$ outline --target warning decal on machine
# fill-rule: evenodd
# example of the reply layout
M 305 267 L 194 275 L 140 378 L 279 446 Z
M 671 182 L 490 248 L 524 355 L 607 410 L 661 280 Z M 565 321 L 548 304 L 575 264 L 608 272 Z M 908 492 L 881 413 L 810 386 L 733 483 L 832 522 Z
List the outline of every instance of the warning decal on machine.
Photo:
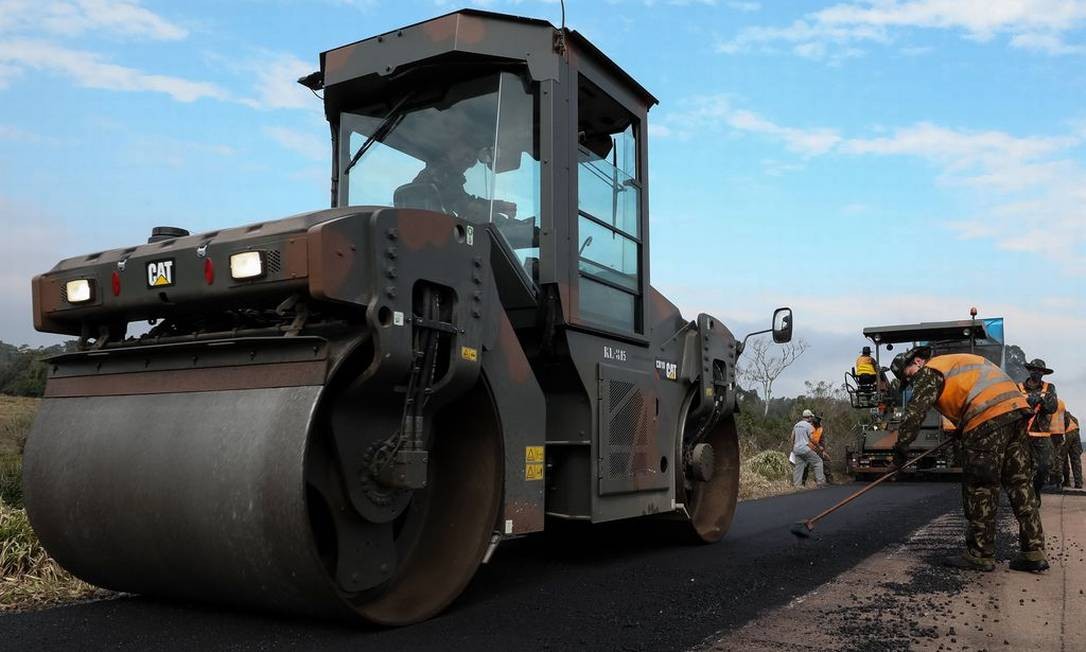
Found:
M 526 446 L 525 451 L 525 480 L 542 480 L 544 475 L 544 446 Z
M 465 360 L 475 362 L 478 358 L 478 353 L 477 349 L 471 347 L 463 346 L 461 348 L 461 357 Z

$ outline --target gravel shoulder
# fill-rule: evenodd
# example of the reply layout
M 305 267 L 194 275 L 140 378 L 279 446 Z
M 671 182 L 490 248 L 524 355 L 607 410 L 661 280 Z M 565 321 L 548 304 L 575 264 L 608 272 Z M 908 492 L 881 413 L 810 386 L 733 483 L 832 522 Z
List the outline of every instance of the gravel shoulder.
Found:
M 714 651 L 873 650 L 1054 650 L 1086 650 L 1086 594 L 1086 492 L 1043 495 L 1042 510 L 1051 570 L 1039 575 L 1010 571 L 1005 564 L 1017 548 L 1017 525 L 1006 502 L 1002 505 L 997 544 L 997 570 L 993 573 L 966 572 L 940 567 L 939 560 L 961 551 L 964 521 L 959 511 L 949 512 L 912 533 L 902 544 L 882 550 L 829 582 L 747 623 L 740 629 L 706 640 L 699 648 Z

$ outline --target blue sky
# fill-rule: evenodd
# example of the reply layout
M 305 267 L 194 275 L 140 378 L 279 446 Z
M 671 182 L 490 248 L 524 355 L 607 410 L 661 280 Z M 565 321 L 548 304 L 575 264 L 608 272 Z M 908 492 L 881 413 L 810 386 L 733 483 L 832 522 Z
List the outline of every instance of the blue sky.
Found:
M 689 314 L 705 311 L 726 319 L 737 332 L 761 326 L 775 305 L 795 307 L 798 331 L 812 346 L 780 388 L 794 393 L 804 378 L 838 379 L 861 344 L 864 325 L 967 317 L 969 306 L 1007 318 L 1008 339 L 1057 368 L 1052 378 L 1072 405 L 1086 405 L 1086 306 L 1086 1 L 866 0 L 819 2 L 568 0 L 567 19 L 661 99 L 650 115 L 653 282 Z M 140 242 L 154 224 L 175 224 L 199 231 L 327 206 L 327 130 L 318 100 L 292 80 L 317 68 L 318 52 L 464 6 L 442 1 L 264 1 L 175 3 L 125 0 L 0 0 L 0 225 L 0 340 L 50 343 L 30 325 L 29 278 L 62 257 Z M 559 21 L 557 2 L 495 0 L 471 5 Z

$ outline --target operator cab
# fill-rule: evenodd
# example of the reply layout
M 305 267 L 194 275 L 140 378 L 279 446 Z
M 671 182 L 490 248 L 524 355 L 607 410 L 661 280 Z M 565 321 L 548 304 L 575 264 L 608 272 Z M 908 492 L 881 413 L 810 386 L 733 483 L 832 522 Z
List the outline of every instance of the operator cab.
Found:
M 648 293 L 647 112 L 657 100 L 577 32 L 553 27 L 549 22 L 465 9 L 321 54 L 321 71 L 299 81 L 314 89 L 322 89 L 333 140 L 332 206 L 382 206 L 440 212 L 471 221 L 496 235 L 492 258 L 501 299 L 515 325 L 535 324 L 542 293 L 552 292 L 556 323 L 647 342 L 644 296 Z

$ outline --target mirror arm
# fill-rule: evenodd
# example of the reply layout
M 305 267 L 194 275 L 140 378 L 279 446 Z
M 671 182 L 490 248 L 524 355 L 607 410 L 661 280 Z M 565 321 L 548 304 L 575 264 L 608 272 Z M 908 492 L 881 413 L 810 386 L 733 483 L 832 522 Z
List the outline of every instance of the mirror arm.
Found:
M 737 358 L 741 355 L 745 348 L 747 340 L 754 335 L 758 335 L 773 332 L 773 328 L 764 330 L 752 332 L 747 334 L 742 341 L 738 344 L 736 356 Z

